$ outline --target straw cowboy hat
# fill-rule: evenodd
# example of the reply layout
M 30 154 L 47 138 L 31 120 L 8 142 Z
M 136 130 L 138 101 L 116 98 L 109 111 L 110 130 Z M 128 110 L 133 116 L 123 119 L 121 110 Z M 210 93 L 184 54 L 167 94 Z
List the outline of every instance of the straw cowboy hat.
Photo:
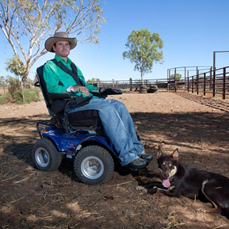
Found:
M 69 38 L 67 33 L 65 32 L 56 32 L 53 37 L 48 38 L 45 43 L 45 47 L 47 51 L 52 52 L 54 52 L 53 47 L 54 44 L 59 41 L 68 41 L 70 44 L 70 49 L 76 48 L 74 47 L 77 45 L 77 41 L 76 38 Z

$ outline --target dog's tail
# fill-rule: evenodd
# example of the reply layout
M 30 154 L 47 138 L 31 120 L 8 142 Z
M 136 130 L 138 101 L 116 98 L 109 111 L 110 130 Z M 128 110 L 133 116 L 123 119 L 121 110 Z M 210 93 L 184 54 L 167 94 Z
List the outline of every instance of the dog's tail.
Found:
M 222 212 L 222 215 L 227 217 L 229 220 L 229 208 L 224 208 Z

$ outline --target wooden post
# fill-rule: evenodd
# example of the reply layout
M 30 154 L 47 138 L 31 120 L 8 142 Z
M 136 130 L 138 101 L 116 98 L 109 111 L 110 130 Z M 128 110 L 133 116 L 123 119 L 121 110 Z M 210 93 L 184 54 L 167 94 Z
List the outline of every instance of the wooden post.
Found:
M 206 94 L 206 73 L 204 73 L 204 90 L 203 93 L 205 97 Z
M 176 82 L 176 67 L 175 70 L 175 76 L 174 81 L 175 93 L 177 91 Z
M 187 77 L 187 90 L 189 93 L 189 77 Z
M 210 80 L 209 89 L 211 92 L 212 86 L 212 68 L 210 68 Z
M 216 88 L 215 85 L 216 87 L 215 82 L 216 84 L 215 73 L 216 71 L 214 67 L 213 72 L 213 97 L 215 97 L 216 92 Z
M 227 67 L 223 68 L 223 99 L 227 98 L 226 97 L 225 93 L 226 95 L 226 68 Z
M 194 77 L 192 75 L 192 94 L 194 91 Z
M 199 70 L 197 70 L 196 81 L 196 90 L 198 96 L 199 93 Z

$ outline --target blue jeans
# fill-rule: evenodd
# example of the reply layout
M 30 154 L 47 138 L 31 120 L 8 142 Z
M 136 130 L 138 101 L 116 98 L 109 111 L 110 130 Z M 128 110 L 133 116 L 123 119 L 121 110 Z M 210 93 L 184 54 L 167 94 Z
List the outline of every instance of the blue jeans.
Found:
M 122 166 L 126 165 L 132 161 L 138 158 L 137 154 L 144 154 L 143 144 L 138 139 L 133 121 L 125 105 L 117 100 L 101 99 L 91 99 L 89 103 L 81 107 L 75 108 L 69 111 L 70 114 L 77 111 L 88 110 L 98 110 L 99 114 L 105 133 L 112 143 L 118 154 L 119 159 Z

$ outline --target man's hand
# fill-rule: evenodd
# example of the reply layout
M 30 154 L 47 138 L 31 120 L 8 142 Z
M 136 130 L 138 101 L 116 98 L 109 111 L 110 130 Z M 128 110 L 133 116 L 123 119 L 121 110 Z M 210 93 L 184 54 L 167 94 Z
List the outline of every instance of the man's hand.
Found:
M 84 93 L 87 97 L 89 94 L 89 92 L 87 88 L 82 86 L 74 85 L 76 86 L 72 86 L 67 89 L 68 92 L 79 92 Z

